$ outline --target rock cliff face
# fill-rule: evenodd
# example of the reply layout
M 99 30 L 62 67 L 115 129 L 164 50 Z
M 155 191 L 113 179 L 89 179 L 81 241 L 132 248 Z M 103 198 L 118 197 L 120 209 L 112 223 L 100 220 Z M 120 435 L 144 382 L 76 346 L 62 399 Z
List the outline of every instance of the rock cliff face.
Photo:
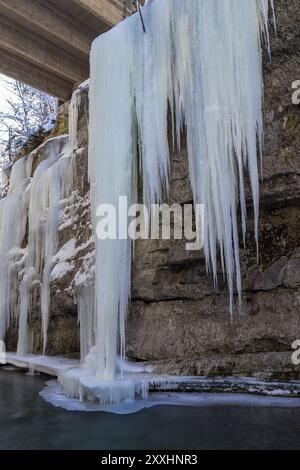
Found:
M 258 265 L 254 240 L 250 190 L 248 194 L 249 208 L 246 247 L 241 246 L 243 273 L 243 301 L 242 312 L 235 311 L 234 320 L 230 320 L 228 295 L 221 274 L 217 293 L 206 273 L 204 258 L 201 253 L 186 251 L 182 241 L 139 241 L 136 246 L 132 282 L 132 300 L 127 327 L 127 354 L 130 359 L 154 362 L 157 371 L 178 374 L 202 374 L 209 375 L 238 374 L 264 376 L 299 377 L 300 368 L 293 365 L 291 359 L 293 340 L 300 338 L 300 210 L 300 107 L 292 104 L 292 83 L 300 77 L 300 19 L 299 0 L 275 0 L 277 23 L 277 35 L 272 31 L 272 61 L 264 54 L 265 114 L 265 143 L 262 166 L 260 229 L 260 253 Z M 56 256 L 51 283 L 51 314 L 47 354 L 71 354 L 79 352 L 79 337 L 76 300 L 82 288 L 93 281 L 94 248 L 90 218 L 89 186 L 87 172 L 87 124 L 88 94 L 86 90 L 81 93 L 78 123 L 78 146 L 74 160 L 74 191 L 65 203 L 60 217 L 59 234 L 60 250 Z M 188 174 L 186 150 L 184 144 L 181 152 L 172 153 L 170 202 L 192 202 L 192 197 Z M 41 352 L 40 313 L 38 305 L 31 314 L 34 328 L 34 352 Z M 16 349 L 16 325 L 8 333 L 9 349 Z

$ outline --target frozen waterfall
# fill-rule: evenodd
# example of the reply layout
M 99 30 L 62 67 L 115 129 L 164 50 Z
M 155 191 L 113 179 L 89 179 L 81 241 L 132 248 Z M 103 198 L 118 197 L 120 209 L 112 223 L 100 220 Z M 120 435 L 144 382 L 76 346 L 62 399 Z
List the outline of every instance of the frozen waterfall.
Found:
M 268 17 L 273 0 L 149 0 L 142 10 L 146 32 L 142 28 L 139 14 L 133 15 L 94 41 L 91 54 L 89 129 L 89 173 L 94 234 L 101 214 L 100 205 L 109 204 L 115 208 L 119 227 L 125 215 L 119 209 L 119 197 L 126 198 L 128 206 L 138 201 L 138 180 L 142 180 L 143 201 L 147 206 L 164 201 L 169 192 L 170 146 L 180 147 L 182 133 L 186 132 L 190 176 L 195 204 L 204 204 L 204 251 L 208 270 L 217 286 L 217 261 L 219 257 L 228 286 L 232 315 L 235 292 L 241 303 L 241 284 L 238 217 L 240 212 L 242 239 L 246 230 L 246 207 L 244 175 L 247 170 L 250 179 L 255 217 L 255 235 L 258 242 L 259 189 L 258 160 L 263 144 L 262 97 L 262 58 L 261 45 L 263 38 L 269 49 Z M 50 288 L 51 273 L 58 246 L 58 222 L 64 199 L 70 195 L 74 176 L 74 156 L 78 145 L 77 134 L 80 93 L 75 92 L 70 107 L 70 135 L 51 139 L 29 156 L 22 158 L 13 165 L 8 195 L 0 201 L 0 340 L 4 338 L 12 320 L 19 317 L 18 353 L 24 355 L 32 349 L 31 315 L 32 305 L 37 299 L 40 303 L 43 350 L 46 350 L 51 301 Z M 132 242 L 125 233 L 119 239 L 96 239 L 96 257 L 95 278 L 80 286 L 77 293 L 82 366 L 67 371 L 58 378 L 66 394 L 81 399 L 96 399 L 105 405 L 137 397 L 146 397 L 151 383 L 160 383 L 163 379 L 147 375 L 147 371 L 128 370 L 125 361 L 125 326 L 131 287 Z M 19 273 L 20 289 L 15 289 L 11 280 L 14 273 Z
M 69 136 L 61 136 L 46 142 L 38 151 L 42 156 L 41 162 L 35 170 L 30 187 L 30 196 L 28 214 L 28 241 L 24 273 L 20 289 L 20 306 L 19 327 L 18 354 L 23 355 L 31 351 L 29 320 L 32 292 L 35 287 L 40 287 L 40 297 L 42 324 L 43 351 L 46 350 L 49 319 L 50 301 L 50 277 L 53 266 L 53 258 L 57 251 L 58 243 L 58 223 L 62 202 L 70 194 L 72 181 L 71 164 L 71 158 L 69 148 Z
M 48 140 L 29 155 L 21 158 L 12 166 L 8 192 L 7 196 L 0 200 L 0 260 L 1 264 L 0 279 L 0 339 L 4 341 L 7 330 L 14 321 L 18 319 L 19 326 L 17 351 L 20 356 L 32 352 L 31 312 L 34 302 L 40 301 L 43 347 L 45 353 L 46 349 L 50 307 L 51 303 L 50 292 L 50 277 L 53 265 L 53 258 L 57 251 L 58 239 L 58 221 L 64 198 L 70 195 L 72 183 L 72 163 L 68 136 L 60 136 Z
M 17 271 L 18 266 L 25 254 L 23 243 L 25 237 L 27 221 L 27 215 L 29 199 L 29 190 L 32 162 L 32 157 L 30 156 L 18 160 L 12 167 L 8 193 L 6 197 L 0 200 L 0 263 L 1 267 L 0 274 L 0 340 L 4 341 L 6 332 L 15 316 L 17 316 L 14 287 L 12 282 L 14 270 Z
M 168 116 L 170 111 L 173 127 L 173 143 L 180 147 L 181 132 L 186 130 L 190 175 L 195 203 L 205 204 L 205 254 L 208 268 L 217 284 L 217 257 L 219 253 L 230 294 L 230 307 L 232 312 L 235 289 L 241 302 L 241 282 L 237 212 L 240 205 L 243 238 L 245 237 L 246 211 L 243 170 L 247 169 L 251 181 L 257 240 L 259 204 L 258 155 L 261 151 L 263 139 L 262 110 L 262 68 L 261 45 L 262 36 L 268 44 L 268 14 L 272 0 L 150 0 L 143 9 L 146 33 L 142 29 L 139 15 L 134 15 L 94 41 L 91 54 L 89 172 L 92 196 L 92 216 L 95 230 L 99 213 L 97 209 L 100 204 L 110 203 L 118 210 L 118 196 L 126 196 L 129 205 L 136 200 L 138 168 L 142 173 L 144 201 L 147 205 L 162 201 L 169 188 L 169 161 Z M 124 355 L 125 322 L 130 294 L 131 262 L 132 249 L 131 241 L 125 238 L 114 240 L 96 240 L 96 309 L 98 328 L 96 343 L 96 374 L 99 379 L 111 380 L 115 378 L 117 347 L 120 342 L 120 354 Z

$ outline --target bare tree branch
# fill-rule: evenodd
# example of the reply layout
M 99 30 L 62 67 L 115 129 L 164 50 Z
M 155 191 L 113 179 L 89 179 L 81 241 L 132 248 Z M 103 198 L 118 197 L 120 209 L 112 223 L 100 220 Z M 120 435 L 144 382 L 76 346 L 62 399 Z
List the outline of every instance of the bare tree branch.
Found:
M 6 105 L 4 110 L 0 112 L 0 156 L 3 163 L 12 157 L 22 146 L 28 139 L 33 134 L 44 124 L 49 120 L 49 116 L 56 112 L 57 104 L 57 100 L 21 82 L 6 79 L 0 77 L 1 86 L 4 91 Z

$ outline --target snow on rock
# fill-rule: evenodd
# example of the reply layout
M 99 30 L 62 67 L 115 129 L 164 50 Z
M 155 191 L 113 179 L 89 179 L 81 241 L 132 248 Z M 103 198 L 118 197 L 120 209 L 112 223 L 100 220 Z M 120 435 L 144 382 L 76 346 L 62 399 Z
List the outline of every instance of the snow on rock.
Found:
M 88 285 L 90 283 L 94 280 L 95 270 L 95 250 L 91 251 L 88 251 L 81 259 L 81 267 L 76 273 L 74 279 L 74 287 L 79 287 L 84 285 Z
M 51 280 L 53 281 L 63 277 L 69 272 L 72 271 L 75 267 L 74 259 L 76 254 L 75 246 L 76 242 L 75 238 L 72 238 L 65 243 L 61 248 L 57 254 L 53 258 L 53 262 L 54 266 L 51 272 Z
M 51 272 L 51 278 L 50 276 L 51 281 L 54 281 L 59 279 L 63 277 L 69 272 L 73 271 L 74 267 L 75 267 L 74 263 L 63 261 L 65 262 L 60 262 L 55 265 Z

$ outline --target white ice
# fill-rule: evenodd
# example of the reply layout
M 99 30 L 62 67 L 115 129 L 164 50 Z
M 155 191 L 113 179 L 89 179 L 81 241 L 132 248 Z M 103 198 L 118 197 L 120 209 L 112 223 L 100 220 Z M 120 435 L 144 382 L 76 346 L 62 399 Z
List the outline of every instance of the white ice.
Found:
M 32 302 L 33 289 L 40 287 L 42 326 L 43 350 L 46 351 L 50 306 L 50 284 L 51 274 L 54 264 L 54 256 L 57 251 L 58 243 L 58 225 L 62 202 L 69 194 L 71 190 L 71 161 L 68 136 L 62 136 L 49 140 L 36 151 L 41 155 L 41 162 L 35 170 L 30 187 L 30 196 L 28 212 L 28 241 L 25 270 L 20 289 L 20 312 L 19 325 L 18 354 L 23 355 L 31 352 L 31 342 L 30 313 Z
M 190 175 L 195 203 L 204 204 L 205 255 L 208 269 L 217 285 L 217 260 L 218 254 L 228 285 L 232 314 L 235 292 L 241 304 L 241 282 L 239 250 L 238 206 L 241 212 L 241 232 L 245 239 L 246 211 L 244 172 L 249 172 L 254 208 L 256 241 L 258 242 L 259 187 L 258 174 L 258 156 L 261 152 L 263 141 L 262 110 L 262 73 L 261 40 L 263 35 L 268 45 L 268 13 L 271 0 L 150 0 L 143 9 L 146 33 L 142 29 L 139 15 L 134 15 L 94 41 L 91 57 L 89 145 L 89 171 L 93 228 L 95 233 L 98 220 L 97 206 L 109 203 L 116 208 L 119 221 L 124 215 L 117 210 L 120 196 L 125 196 L 129 206 L 137 201 L 138 178 L 142 176 L 144 204 L 160 202 L 169 194 L 170 145 L 181 146 L 181 133 L 186 132 Z M 0 290 L 4 293 L 0 302 L 0 339 L 4 337 L 12 317 L 16 314 L 11 308 L 12 294 L 10 275 L 16 267 L 25 265 L 21 287 L 18 354 L 31 352 L 30 306 L 35 288 L 40 288 L 41 300 L 43 346 L 46 350 L 50 307 L 50 281 L 58 246 L 59 214 L 72 186 L 74 156 L 78 143 L 77 134 L 80 93 L 75 91 L 70 106 L 70 136 L 53 139 L 44 144 L 41 161 L 30 182 L 32 155 L 22 159 L 13 166 L 8 196 L 0 201 L 0 261 L 3 268 L 0 273 Z M 116 239 L 96 240 L 95 281 L 81 272 L 77 293 L 81 331 L 82 365 L 61 375 L 60 381 L 66 394 L 72 397 L 93 399 L 92 394 L 105 405 L 148 395 L 149 379 L 140 381 L 125 369 L 125 326 L 131 287 L 132 243 L 124 235 Z M 28 214 L 28 247 L 23 247 Z
M 258 178 L 258 156 L 261 152 L 263 140 L 262 111 L 262 68 L 261 37 L 265 36 L 268 45 L 268 14 L 270 2 L 266 0 L 164 0 L 151 0 L 143 10 L 146 33 L 142 29 L 139 15 L 134 15 L 94 41 L 91 55 L 89 150 L 89 174 L 91 186 L 93 227 L 95 233 L 98 219 L 97 209 L 99 205 L 109 203 L 115 207 L 119 218 L 118 201 L 120 196 L 126 196 L 129 205 L 137 200 L 137 176 L 140 171 L 143 181 L 143 197 L 146 204 L 163 201 L 169 190 L 169 145 L 180 145 L 181 133 L 186 130 L 190 176 L 195 203 L 204 204 L 205 216 L 204 223 L 205 241 L 204 250 L 208 269 L 217 285 L 217 257 L 219 253 L 230 296 L 230 310 L 232 314 L 235 291 L 241 304 L 241 283 L 237 210 L 240 204 L 242 233 L 245 239 L 246 207 L 243 172 L 248 171 L 251 184 L 255 221 L 256 242 L 258 242 L 259 185 Z M 124 358 L 125 326 L 130 290 L 132 245 L 122 236 L 115 240 L 96 240 L 95 301 L 97 328 L 95 340 L 97 357 L 95 375 L 98 381 L 111 381 L 118 377 L 116 373 L 116 360 L 118 352 Z M 174 132 L 170 142 L 168 137 L 169 123 Z M 128 383 L 128 398 L 132 397 L 132 389 Z
M 79 400 L 70 398 L 66 396 L 61 387 L 56 381 L 52 380 L 47 383 L 45 388 L 40 392 L 40 396 L 53 405 L 64 409 L 70 411 L 99 412 L 103 411 L 118 414 L 131 414 L 150 408 L 157 406 L 179 406 L 206 407 L 223 406 L 266 407 L 300 407 L 300 398 L 288 398 L 268 396 L 262 396 L 247 394 L 213 393 L 190 393 L 162 392 L 150 393 L 147 399 L 130 400 L 128 399 L 119 404 L 106 406 L 98 404 L 85 402 L 80 402 Z

